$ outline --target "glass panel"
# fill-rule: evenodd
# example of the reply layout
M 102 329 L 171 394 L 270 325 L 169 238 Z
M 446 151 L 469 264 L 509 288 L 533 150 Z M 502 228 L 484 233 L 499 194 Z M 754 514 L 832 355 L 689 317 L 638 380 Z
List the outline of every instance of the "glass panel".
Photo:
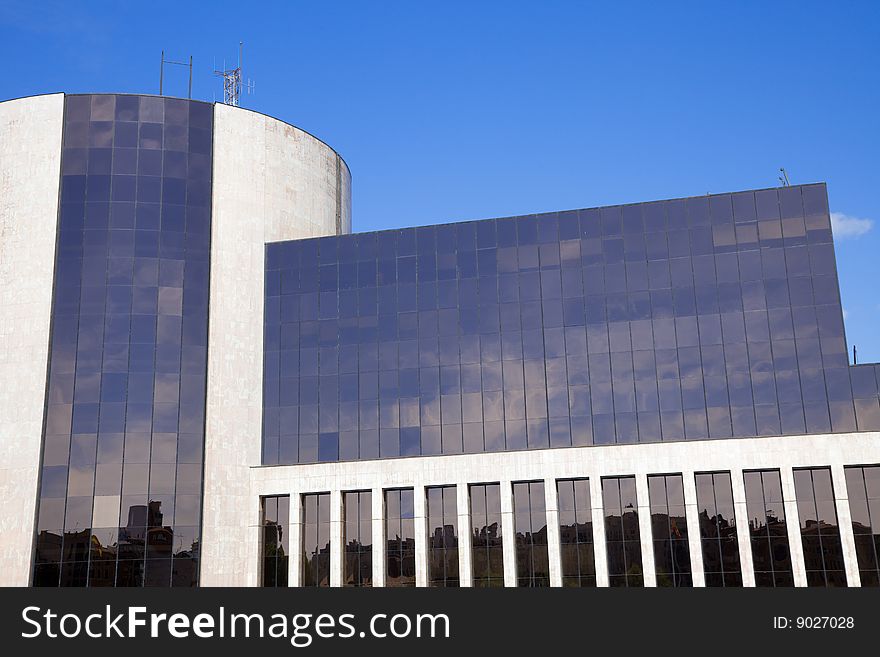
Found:
M 456 487 L 452 486 L 427 487 L 426 494 L 428 529 L 428 587 L 456 587 L 460 586 L 458 562 L 458 525 Z
M 793 576 L 780 474 L 778 470 L 744 472 L 744 479 L 750 537 L 756 583 L 757 586 L 793 586 Z
M 588 479 L 557 480 L 562 580 L 564 587 L 596 587 L 591 497 Z
M 696 473 L 697 499 L 706 586 L 742 586 L 742 581 L 736 525 L 734 513 L 730 472 Z
M 549 566 L 547 540 L 546 510 L 543 481 L 536 482 L 513 482 L 515 534 L 516 548 L 517 585 L 527 587 L 549 587 Z
M 472 531 L 472 563 L 474 587 L 504 587 L 502 528 L 500 496 L 500 484 L 499 483 L 469 485 L 470 512 Z
M 880 587 L 880 538 L 880 464 L 871 466 L 855 466 L 845 468 L 848 495 L 856 546 L 856 552 L 861 578 L 861 586 Z
M 635 477 L 628 477 L 611 477 L 602 479 L 603 506 L 605 517 L 606 544 L 608 564 L 609 585 L 615 587 L 644 587 L 638 514 L 638 504 L 636 496 Z
M 415 587 L 415 547 L 414 524 L 414 490 L 410 489 L 385 490 L 385 521 L 386 555 L 385 585 L 389 587 Z
M 205 403 L 210 216 L 212 107 L 204 103 L 137 96 L 71 95 L 65 97 L 59 245 L 55 273 L 47 419 L 43 451 L 43 481 L 39 514 L 46 522 L 38 531 L 35 566 L 50 558 L 53 567 L 42 568 L 39 580 L 64 585 L 127 586 L 198 586 Z M 191 112 L 200 117 L 201 142 L 187 141 L 180 117 Z M 277 430 L 266 443 L 268 455 L 278 447 Z M 56 501 L 68 499 L 62 518 Z M 165 112 L 166 101 L 176 109 Z
M 847 585 L 843 555 L 838 526 L 830 468 L 794 469 L 795 489 L 802 539 L 808 586 L 825 587 Z
M 343 572 L 343 586 L 352 587 L 372 586 L 372 497 L 370 491 L 343 492 L 344 529 L 343 534 L 344 551 Z
M 302 544 L 303 558 L 302 587 L 330 587 L 330 493 L 302 494 Z
M 693 587 L 692 579 L 682 475 L 651 475 L 648 479 L 651 519 L 657 586 L 666 587 Z
M 288 585 L 289 545 L 289 496 L 262 497 L 262 561 L 263 565 L 262 576 L 262 587 L 284 587 Z

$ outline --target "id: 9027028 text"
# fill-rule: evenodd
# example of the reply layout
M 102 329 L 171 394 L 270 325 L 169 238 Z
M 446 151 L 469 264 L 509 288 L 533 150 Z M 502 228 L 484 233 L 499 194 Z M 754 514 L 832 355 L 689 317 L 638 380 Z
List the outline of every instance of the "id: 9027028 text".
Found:
M 854 629 L 854 617 L 850 616 L 801 616 L 795 617 L 773 616 L 773 629 Z

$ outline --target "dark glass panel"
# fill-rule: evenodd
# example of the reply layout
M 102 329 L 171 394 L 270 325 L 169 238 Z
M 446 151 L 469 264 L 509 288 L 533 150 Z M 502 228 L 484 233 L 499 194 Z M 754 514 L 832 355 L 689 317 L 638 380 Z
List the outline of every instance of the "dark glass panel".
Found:
M 458 552 L 458 526 L 456 486 L 442 486 L 440 487 L 430 487 L 426 489 L 428 540 L 428 587 L 459 587 Z
M 843 552 L 841 547 L 830 468 L 794 469 L 795 492 L 798 508 L 808 586 L 846 586 Z
M 261 531 L 262 561 L 263 565 L 262 586 L 267 587 L 287 586 L 289 555 L 289 496 L 262 497 L 263 517 Z
M 385 490 L 385 530 L 386 550 L 385 585 L 389 587 L 415 587 L 414 493 L 413 489 Z
M 657 582 L 657 586 L 672 587 L 692 587 L 691 569 L 682 475 L 653 475 L 648 477 L 652 532 Z
M 544 482 L 517 482 L 513 484 L 513 492 L 516 550 L 517 584 L 525 587 L 549 586 L 549 565 L 547 547 L 546 511 L 544 493 Z
M 876 587 L 880 585 L 880 522 L 880 466 L 854 466 L 845 468 L 846 481 L 858 564 L 862 586 Z
M 500 587 L 504 586 L 502 530 L 500 494 L 500 483 L 469 485 L 470 512 L 472 531 L 472 567 L 474 587 Z
M 742 586 L 737 531 L 734 512 L 730 472 L 696 473 L 697 499 L 706 586 Z
M 752 554 L 757 586 L 793 586 L 793 576 L 780 474 L 778 470 L 744 472 L 744 480 Z
M 557 480 L 561 559 L 563 587 L 596 586 L 593 549 L 592 512 L 589 483 L 587 479 Z
M 642 570 L 638 508 L 634 477 L 609 477 L 602 479 L 603 508 L 605 517 L 605 529 L 609 582 L 610 586 L 639 587 L 644 586 Z
M 302 495 L 302 516 L 303 520 L 302 537 L 303 563 L 302 585 L 306 587 L 330 587 L 330 493 L 317 493 Z
M 187 520 L 187 527 L 197 527 L 200 521 L 201 445 L 203 440 L 205 359 L 188 360 L 186 388 L 179 379 L 181 356 L 180 321 L 202 334 L 196 344 L 206 344 L 207 295 L 203 303 L 180 306 L 179 291 L 184 285 L 184 265 L 198 281 L 199 260 L 207 258 L 209 213 L 201 230 L 187 235 L 188 255 L 180 249 L 177 274 L 167 271 L 160 285 L 155 276 L 159 248 L 176 249 L 175 232 L 189 230 L 180 222 L 174 224 L 167 201 L 154 194 L 162 173 L 163 99 L 100 95 L 66 97 L 62 199 L 77 200 L 77 207 L 62 205 L 62 233 L 53 306 L 53 346 L 50 367 L 50 404 L 44 452 L 45 476 L 40 515 L 50 522 L 55 501 L 71 495 L 65 520 L 69 530 L 94 525 L 90 550 L 83 531 L 67 531 L 66 547 L 57 558 L 72 565 L 61 568 L 62 584 L 83 582 L 82 572 L 90 585 L 197 585 L 196 561 L 175 570 L 170 561 L 171 518 Z M 211 169 L 205 166 L 190 175 L 202 189 L 210 189 Z M 202 127 L 210 127 L 213 109 L 201 103 Z M 174 459 L 193 464 L 176 471 Z M 66 491 L 55 490 L 63 476 L 67 481 Z M 70 463 L 69 471 L 61 472 L 55 464 Z M 66 320 L 78 312 L 78 325 Z M 177 316 L 177 327 L 164 320 Z M 177 430 L 190 432 L 178 441 Z M 197 104 L 178 100 L 184 108 Z M 189 543 L 198 543 L 197 529 Z
M 343 492 L 344 526 L 343 534 L 344 548 L 343 573 L 343 585 L 350 587 L 372 586 L 372 496 L 370 491 Z

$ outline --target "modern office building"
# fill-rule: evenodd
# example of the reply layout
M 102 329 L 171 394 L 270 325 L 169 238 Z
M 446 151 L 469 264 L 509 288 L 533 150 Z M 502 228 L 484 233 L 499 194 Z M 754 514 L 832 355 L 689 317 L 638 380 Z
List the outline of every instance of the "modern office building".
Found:
M 0 103 L 0 496 L 0 584 L 48 586 L 880 586 L 880 365 L 849 366 L 826 189 L 816 184 L 351 235 L 350 175 L 344 161 L 325 143 L 291 125 L 241 108 L 153 96 L 54 94 Z

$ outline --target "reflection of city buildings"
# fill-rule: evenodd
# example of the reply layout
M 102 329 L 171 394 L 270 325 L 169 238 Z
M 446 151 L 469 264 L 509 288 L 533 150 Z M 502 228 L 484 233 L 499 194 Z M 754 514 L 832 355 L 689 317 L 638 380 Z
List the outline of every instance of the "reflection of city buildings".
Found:
M 371 545 L 365 545 L 357 540 L 350 540 L 345 546 L 344 562 L 345 585 L 359 587 L 372 585 L 372 562 Z
M 310 553 L 304 554 L 303 571 L 304 576 L 303 581 L 304 586 L 326 587 L 330 585 L 330 544 L 326 543 L 314 552 Z
M 396 537 L 387 541 L 387 547 L 386 586 L 415 586 L 415 539 L 411 537 L 406 539 Z
M 0 584 L 51 586 L 343 586 L 735 586 L 878 585 L 880 364 L 849 365 L 827 192 L 822 183 L 351 234 L 351 174 L 335 150 L 294 126 L 241 108 L 166 97 L 117 94 L 51 95 L 0 102 L 0 232 L 3 236 L 0 290 L 5 349 L 0 352 L 0 456 L 3 490 L 16 490 L 23 503 L 5 506 L 0 539 Z
M 483 545 L 488 546 L 501 544 L 500 531 L 500 524 L 496 522 L 489 525 L 474 530 L 473 543 L 476 545 Z
M 662 513 L 652 513 L 651 517 L 657 585 L 667 587 L 687 587 L 692 586 L 690 551 L 688 541 L 687 525 L 686 518 L 681 516 L 672 516 Z
M 453 525 L 445 525 L 441 527 L 435 527 L 429 540 L 432 546 L 436 548 L 445 547 L 453 547 L 457 545 L 457 531 Z
M 66 564 L 63 568 L 47 569 L 48 577 L 60 576 L 64 585 L 83 586 L 88 582 L 91 586 L 113 586 L 119 577 L 136 586 L 152 583 L 144 580 L 147 564 L 158 577 L 152 582 L 163 581 L 166 573 L 181 585 L 187 585 L 196 574 L 195 567 L 199 554 L 199 544 L 192 534 L 181 534 L 175 537 L 173 528 L 164 524 L 160 501 L 151 501 L 144 505 L 130 506 L 126 514 L 126 524 L 120 527 L 66 532 L 60 535 L 44 531 L 37 537 L 38 553 L 47 564 L 62 561 Z
M 427 585 L 433 587 L 457 587 L 461 586 L 459 552 L 460 546 L 457 490 L 456 486 L 444 485 L 426 489 L 427 534 L 428 538 L 426 566 L 427 566 L 426 581 Z M 419 552 L 417 544 L 416 553 L 418 559 Z

